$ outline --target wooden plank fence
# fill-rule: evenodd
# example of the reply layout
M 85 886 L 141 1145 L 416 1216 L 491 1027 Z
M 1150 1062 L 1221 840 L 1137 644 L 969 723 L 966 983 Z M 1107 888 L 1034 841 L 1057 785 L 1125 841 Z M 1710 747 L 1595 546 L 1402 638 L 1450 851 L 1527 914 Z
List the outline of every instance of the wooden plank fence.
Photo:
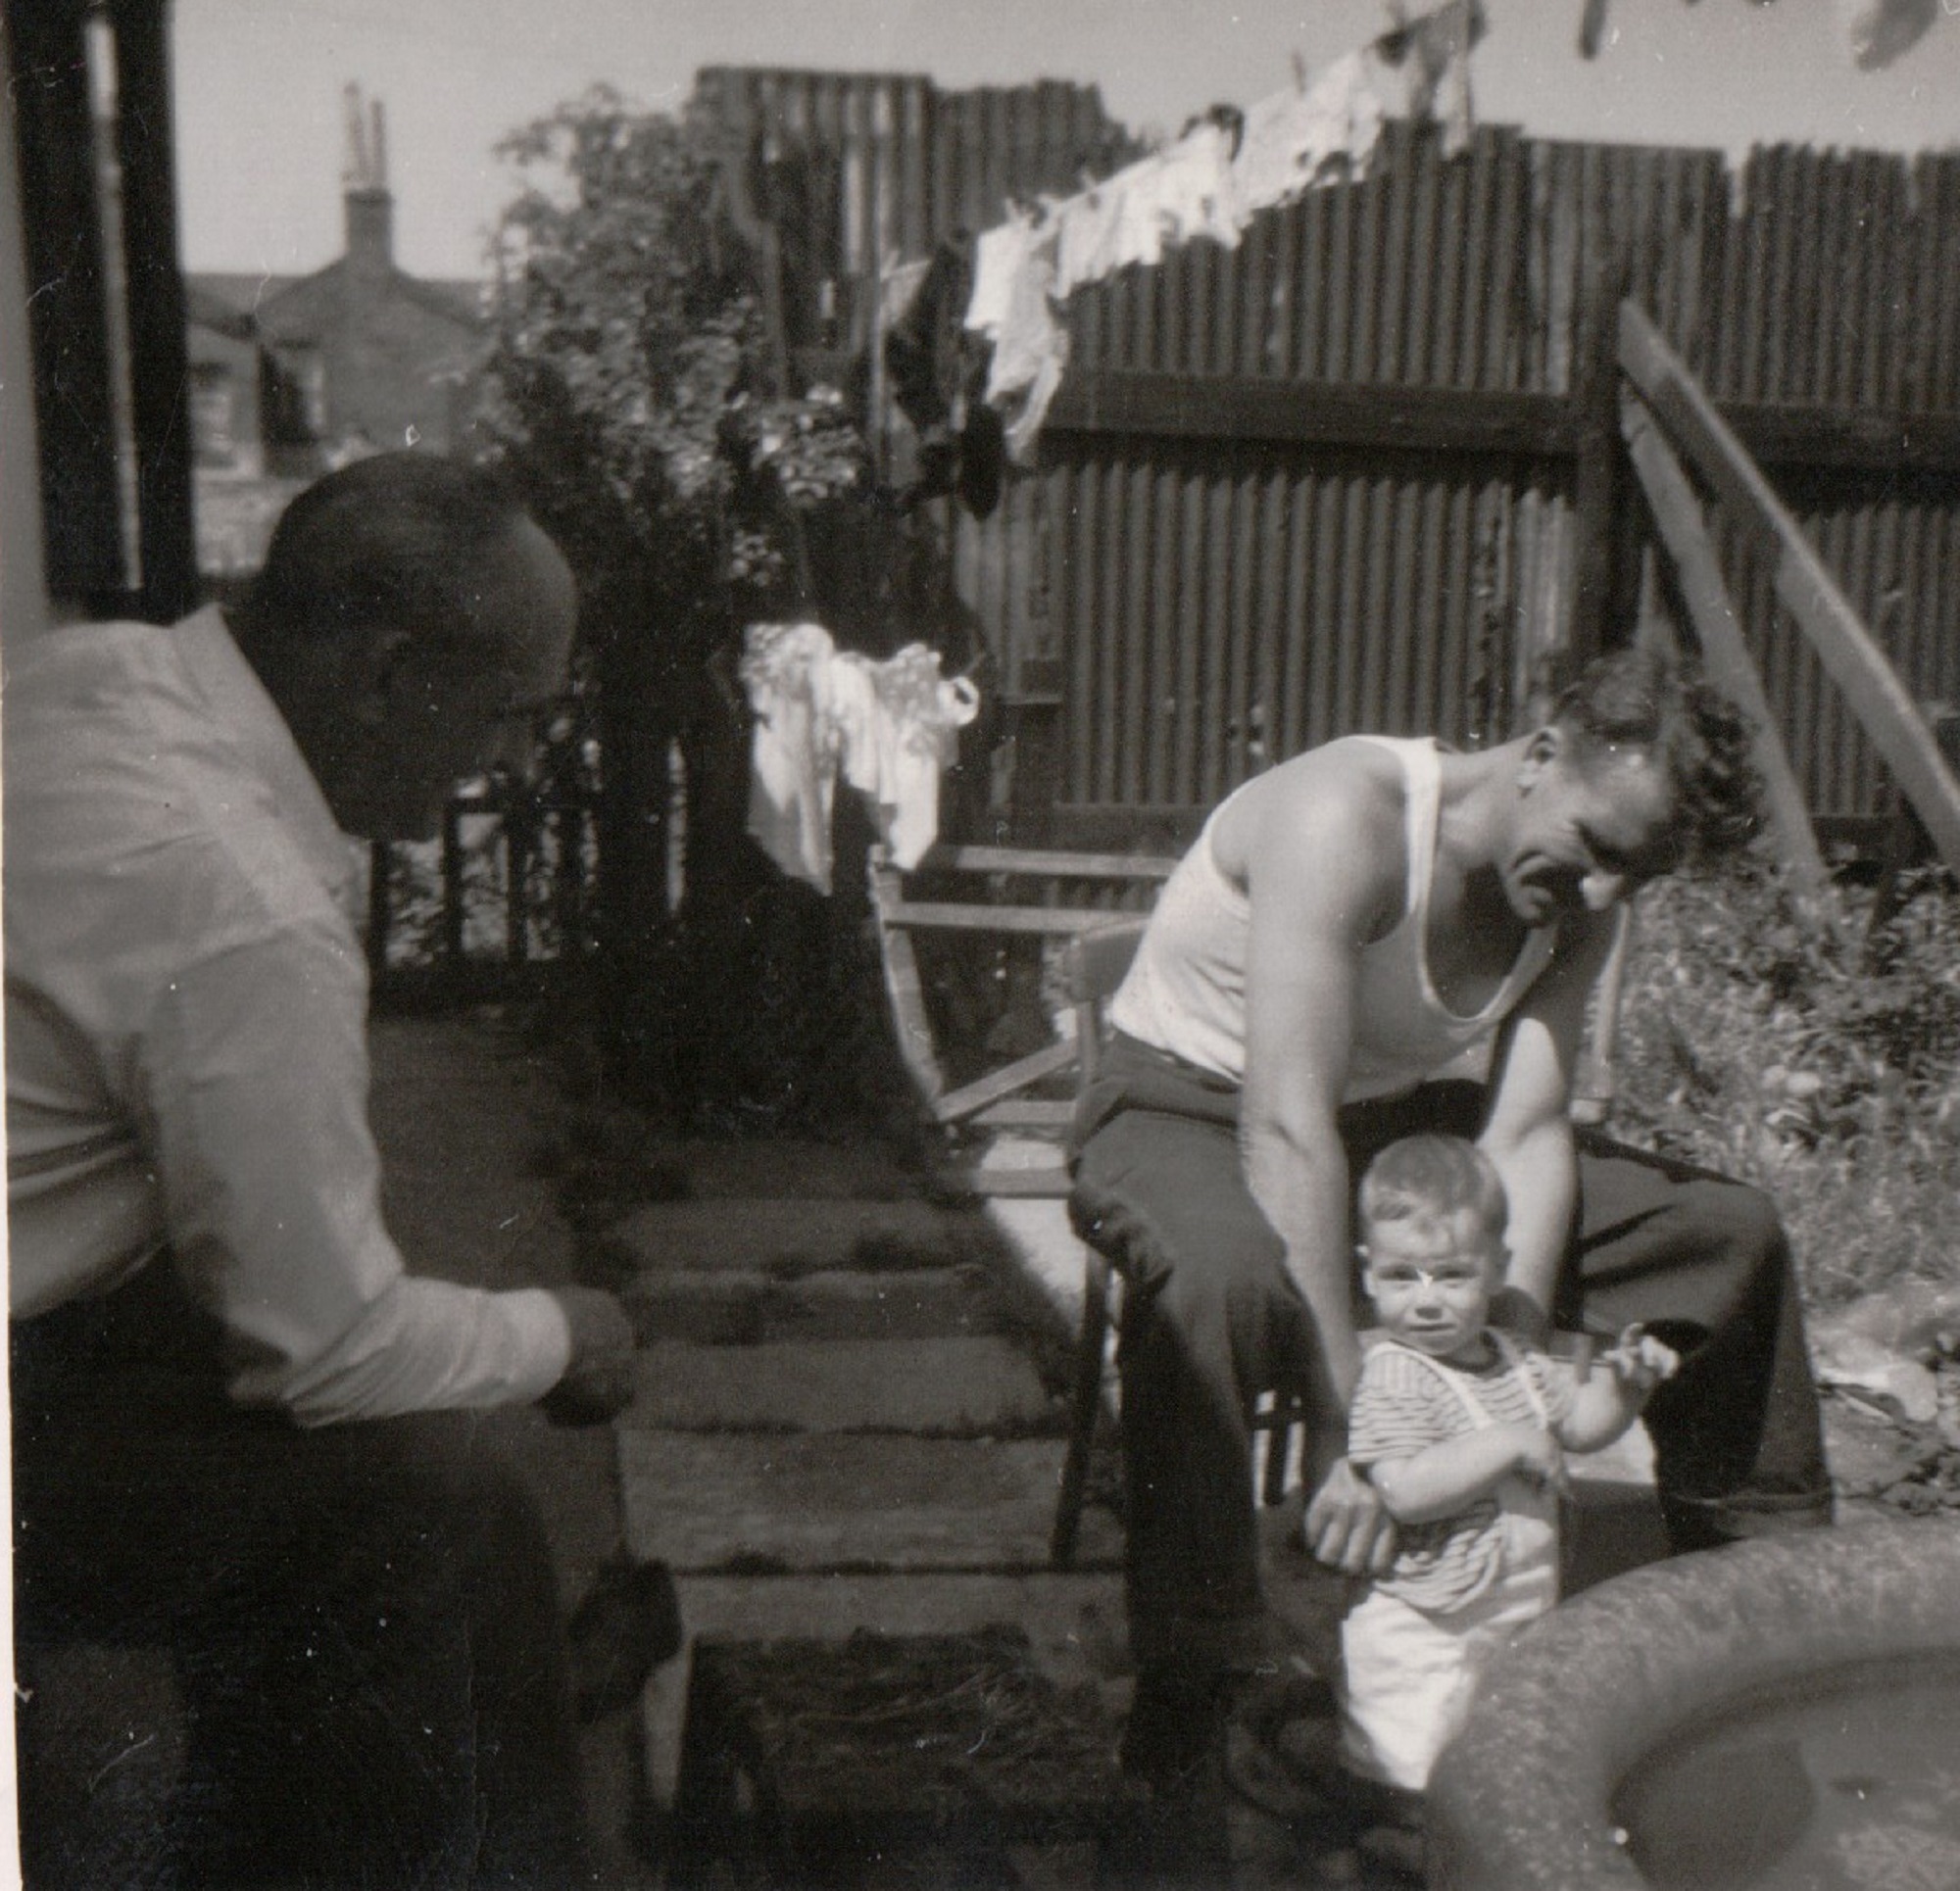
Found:
M 1656 593 L 1619 430 L 1613 311 L 1630 296 L 1712 395 L 1917 698 L 1960 700 L 1960 154 L 1899 158 L 1781 146 L 1756 151 L 1736 175 L 1718 152 L 1547 142 L 1487 124 L 1453 161 L 1427 127 L 1390 123 L 1370 175 L 1254 218 L 1235 250 L 1202 241 L 1073 296 L 1067 315 L 1072 355 L 1036 470 L 1014 479 L 992 518 L 948 517 L 960 596 L 981 617 L 1016 725 L 1014 839 L 1061 846 L 1169 845 L 1199 811 L 1258 767 L 1348 728 L 1436 729 L 1467 742 L 1503 737 L 1558 669 Z M 756 162 L 793 149 L 837 179 L 835 200 L 799 238 L 836 271 L 828 300 L 786 306 L 785 322 L 845 349 L 867 346 L 878 262 L 1000 220 L 1008 197 L 1068 193 L 1134 155 L 1091 91 L 1059 85 L 954 95 L 925 80 L 722 71 L 703 76 Z M 1759 550 L 1719 517 L 1711 522 L 1718 558 L 1806 800 L 1828 826 L 1873 821 L 1887 805 L 1885 768 L 1779 604 Z

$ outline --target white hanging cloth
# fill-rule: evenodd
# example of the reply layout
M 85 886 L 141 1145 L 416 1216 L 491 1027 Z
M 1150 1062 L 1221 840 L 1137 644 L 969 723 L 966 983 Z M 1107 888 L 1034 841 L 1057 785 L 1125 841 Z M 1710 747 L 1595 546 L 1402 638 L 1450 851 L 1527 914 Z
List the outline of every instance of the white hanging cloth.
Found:
M 755 717 L 748 831 L 783 872 L 830 894 L 834 861 L 831 829 L 837 774 L 865 798 L 889 855 L 901 869 L 915 866 L 937 838 L 940 775 L 956 754 L 957 730 L 975 719 L 979 695 L 969 679 L 942 677 L 939 655 L 917 642 L 882 661 L 836 650 L 829 633 L 816 623 L 750 625 L 745 634 L 740 672 Z

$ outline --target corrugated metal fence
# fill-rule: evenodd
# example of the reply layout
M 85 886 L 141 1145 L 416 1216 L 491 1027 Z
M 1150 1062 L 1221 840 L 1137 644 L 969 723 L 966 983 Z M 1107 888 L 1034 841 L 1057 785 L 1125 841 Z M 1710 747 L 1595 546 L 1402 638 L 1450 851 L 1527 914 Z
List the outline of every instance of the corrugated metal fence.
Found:
M 1543 142 L 1489 125 L 1453 160 L 1429 128 L 1392 123 L 1368 176 L 1254 218 L 1235 250 L 1201 241 L 1072 297 L 1069 369 L 1035 472 L 1014 479 L 995 516 L 955 526 L 960 595 L 979 612 L 1028 741 L 1016 810 L 1023 838 L 1100 843 L 1170 836 L 1250 771 L 1345 729 L 1436 730 L 1467 742 L 1508 734 L 1590 594 L 1581 487 L 1613 452 L 1611 383 L 1599 375 L 1601 312 L 1630 292 L 1725 405 L 1918 696 L 1960 699 L 1960 159 L 1763 149 L 1734 177 L 1719 153 Z M 1132 155 L 1091 91 L 1048 85 L 1007 93 L 940 94 L 924 80 L 724 72 L 704 75 L 760 176 L 798 151 L 804 177 L 828 178 L 781 229 L 837 287 L 786 300 L 785 320 L 807 344 L 829 297 L 835 346 L 864 346 L 879 263 L 1000 219 L 1007 197 L 1070 191 Z M 1868 816 L 1884 805 L 1882 774 L 1737 537 L 1719 534 L 1733 591 L 1815 810 Z

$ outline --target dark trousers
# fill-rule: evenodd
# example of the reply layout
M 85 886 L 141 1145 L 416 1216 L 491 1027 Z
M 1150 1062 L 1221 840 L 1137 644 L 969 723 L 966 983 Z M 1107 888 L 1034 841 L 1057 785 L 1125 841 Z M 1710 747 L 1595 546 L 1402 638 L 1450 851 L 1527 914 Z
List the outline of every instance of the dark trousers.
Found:
M 158 1883 L 189 1886 L 370 1887 L 534 1886 L 547 1891 L 589 1882 L 567 1666 L 550 1549 L 533 1504 L 469 1416 L 443 1413 L 301 1430 L 275 1416 L 238 1413 L 223 1399 L 216 1332 L 183 1303 L 163 1261 L 104 1302 L 78 1303 L 12 1327 L 17 1634 L 25 1665 L 37 1649 L 76 1640 L 168 1646 L 174 1660 L 187 1724 L 187 1772 L 159 1842 Z M 30 1861 L 47 1850 L 24 1804 L 23 1846 Z
M 1078 1116 L 1072 1217 L 1081 1236 L 1111 1258 L 1126 1282 L 1120 1340 L 1130 1629 L 1140 1667 L 1200 1673 L 1258 1660 L 1263 1634 L 1248 1419 L 1258 1392 L 1291 1385 L 1327 1399 L 1313 1320 L 1284 1267 L 1281 1241 L 1246 1188 L 1237 1138 L 1238 1091 L 1119 1037 Z M 1556 1326 L 1608 1337 L 1638 1320 L 1684 1355 L 1678 1378 L 1659 1387 L 1646 1409 L 1664 1516 L 1676 1549 L 1706 1547 L 1743 1534 L 1828 1523 L 1832 1508 L 1819 1419 L 1786 1236 L 1766 1196 L 1715 1175 L 1582 1135 L 1578 1223 L 1552 1309 Z M 1455 1083 L 1343 1111 L 1340 1128 L 1354 1183 L 1380 1147 L 1419 1129 L 1475 1137 L 1485 1101 L 1479 1087 Z

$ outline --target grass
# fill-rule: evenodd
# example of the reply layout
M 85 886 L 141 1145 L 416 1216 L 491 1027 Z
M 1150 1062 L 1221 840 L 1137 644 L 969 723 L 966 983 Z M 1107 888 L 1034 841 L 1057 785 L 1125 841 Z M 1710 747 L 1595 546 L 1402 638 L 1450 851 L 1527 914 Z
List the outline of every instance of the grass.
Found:
M 1838 883 L 1812 904 L 1799 903 L 1761 861 L 1749 858 L 1717 876 L 1674 878 L 1642 894 L 1615 1054 L 1618 1091 L 1610 1131 L 1626 1140 L 1690 1159 L 1765 1188 L 1776 1198 L 1791 1236 L 1807 1301 L 1822 1308 L 1909 1278 L 1947 1282 L 1960 1278 L 1960 897 L 1944 876 L 1927 870 L 1906 882 L 1906 903 L 1868 940 L 1872 890 Z

